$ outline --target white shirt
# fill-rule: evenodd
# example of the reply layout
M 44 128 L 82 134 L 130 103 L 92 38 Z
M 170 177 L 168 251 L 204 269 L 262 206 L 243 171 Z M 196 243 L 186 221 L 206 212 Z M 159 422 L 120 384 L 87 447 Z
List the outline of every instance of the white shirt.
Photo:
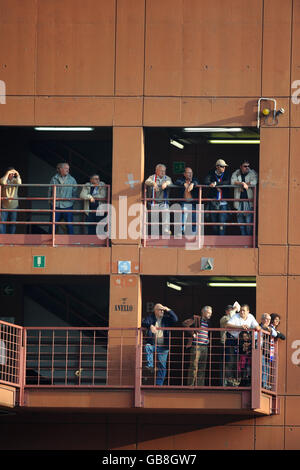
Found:
M 156 334 L 156 344 L 159 345 L 163 345 L 164 343 L 164 339 L 163 330 L 158 330 Z M 161 318 L 159 318 L 156 323 L 155 326 L 155 327 L 160 328 L 161 326 Z
M 3 340 L 0 340 L 0 365 L 3 365 L 3 367 L 6 363 L 6 349 L 5 344 Z
M 237 313 L 230 319 L 227 325 L 228 328 L 230 328 L 230 325 L 238 326 L 242 328 L 245 324 L 249 328 L 255 328 L 259 325 L 255 318 L 251 313 L 249 313 L 246 320 L 245 320 L 241 317 L 239 313 Z M 240 331 L 230 330 L 230 333 L 233 337 L 238 338 L 240 333 Z

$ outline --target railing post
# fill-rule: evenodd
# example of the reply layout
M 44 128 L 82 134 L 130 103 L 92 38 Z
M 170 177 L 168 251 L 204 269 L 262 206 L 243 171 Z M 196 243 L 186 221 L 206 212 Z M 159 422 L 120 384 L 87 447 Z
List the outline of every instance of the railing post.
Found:
M 26 359 L 27 341 L 27 337 L 26 330 L 27 329 L 23 328 L 20 332 L 20 350 L 19 352 L 20 356 L 19 383 L 19 406 L 24 406 L 24 390 L 26 382 Z
M 109 247 L 109 243 L 112 232 L 111 228 L 112 226 L 111 214 L 110 201 L 110 185 L 107 185 L 107 202 L 106 200 L 107 206 L 107 216 L 108 220 L 107 233 L 106 246 Z
M 134 401 L 134 405 L 136 408 L 141 407 L 143 406 L 142 399 L 141 387 L 142 363 L 142 351 L 143 337 L 143 333 L 141 328 L 136 329 L 136 355 L 135 374 L 135 378 Z
M 199 201 L 198 220 L 198 249 L 201 249 L 201 234 L 202 236 L 201 230 L 202 226 L 201 222 L 202 218 L 202 211 L 201 207 L 202 201 L 202 186 L 200 186 L 199 189 Z M 203 232 L 204 232 L 204 225 L 203 227 Z M 203 233 L 203 237 L 204 237 L 204 233 Z M 205 217 L 205 214 L 204 215 Z
M 262 352 L 261 343 L 261 331 L 257 331 L 257 340 L 255 340 L 255 331 L 252 331 L 252 347 L 251 370 L 251 409 L 259 409 L 260 407 L 261 388 L 262 374 L 262 363 L 261 356 Z
M 54 185 L 53 188 L 53 198 L 52 205 L 53 203 L 52 210 L 52 245 L 54 248 L 55 244 L 55 226 L 56 228 L 55 221 L 56 217 L 55 213 L 56 209 L 56 185 Z
M 253 235 L 252 233 L 253 239 L 253 248 L 255 248 L 256 244 L 256 206 L 257 198 L 256 189 L 257 189 L 255 185 L 253 188 L 253 226 L 252 224 L 253 231 Z
M 143 224 L 143 247 L 146 247 L 146 238 L 148 234 L 147 225 L 147 203 L 146 199 L 147 191 L 146 185 L 144 185 L 144 205 Z M 151 231 L 151 226 L 150 228 L 150 233 Z

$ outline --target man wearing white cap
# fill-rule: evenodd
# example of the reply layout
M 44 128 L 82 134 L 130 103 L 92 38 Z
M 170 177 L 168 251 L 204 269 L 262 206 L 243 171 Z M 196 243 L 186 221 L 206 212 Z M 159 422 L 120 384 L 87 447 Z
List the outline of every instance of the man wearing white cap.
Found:
M 222 159 L 218 159 L 214 168 L 210 170 L 203 183 L 211 188 L 209 191 L 208 198 L 215 199 L 215 201 L 210 201 L 208 206 L 208 210 L 219 211 L 229 210 L 228 203 L 225 199 L 230 197 L 229 188 L 222 188 L 223 185 L 230 185 L 230 174 L 227 163 Z M 215 223 L 226 223 L 227 219 L 227 213 L 219 213 L 215 212 L 210 214 L 210 220 Z M 225 235 L 226 226 L 220 225 L 213 225 L 213 231 L 215 235 Z

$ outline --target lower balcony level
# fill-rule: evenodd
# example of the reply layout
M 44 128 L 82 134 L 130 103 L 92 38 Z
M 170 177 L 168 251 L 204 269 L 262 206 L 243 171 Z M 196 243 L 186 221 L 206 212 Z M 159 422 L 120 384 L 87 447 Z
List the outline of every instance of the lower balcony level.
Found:
M 243 339 L 238 333 L 234 342 L 220 341 L 224 329 L 209 329 L 209 343 L 206 356 L 195 365 L 193 346 L 187 347 L 193 331 L 189 328 L 168 328 L 168 343 L 163 346 L 152 343 L 143 328 L 24 328 L 1 321 L 0 366 L 0 405 L 2 409 L 29 410 L 35 409 L 52 410 L 102 410 L 108 412 L 172 412 L 253 415 L 279 414 L 279 401 L 277 395 L 277 368 L 278 360 L 277 345 L 267 333 L 249 331 L 250 347 L 246 357 L 243 353 Z M 149 369 L 149 353 L 154 367 Z M 191 384 L 191 373 L 196 379 Z

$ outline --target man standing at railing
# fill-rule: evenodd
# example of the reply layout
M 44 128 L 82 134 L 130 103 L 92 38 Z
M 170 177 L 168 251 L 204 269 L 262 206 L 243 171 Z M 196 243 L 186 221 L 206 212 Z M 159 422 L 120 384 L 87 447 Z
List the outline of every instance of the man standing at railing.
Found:
M 209 328 L 209 321 L 212 315 L 212 306 L 204 306 L 201 310 L 201 316 L 194 315 L 193 317 L 188 319 L 183 322 L 183 326 L 186 328 L 196 328 L 192 333 L 192 335 L 187 345 L 188 350 L 190 347 L 190 362 L 187 385 L 194 386 L 205 386 L 205 376 L 209 343 L 210 344 L 208 326 Z
M 152 199 L 151 204 L 151 235 L 159 236 L 159 213 L 162 212 L 162 235 L 171 235 L 170 228 L 169 197 L 169 191 L 168 187 L 172 182 L 171 178 L 166 175 L 166 166 L 163 164 L 158 164 L 155 168 L 155 174 L 150 176 L 146 179 L 145 184 L 148 188 L 147 197 Z
M 88 225 L 88 235 L 96 235 L 96 223 L 105 217 L 105 215 L 101 216 L 97 216 L 97 213 L 95 212 L 101 204 L 101 201 L 104 202 L 107 194 L 106 186 L 104 182 L 100 181 L 100 178 L 98 174 L 95 174 L 90 177 L 90 182 L 85 184 L 80 194 L 80 198 L 84 200 L 84 208 L 86 215 L 86 221 Z
M 77 197 L 77 183 L 75 179 L 69 174 L 70 168 L 68 163 L 58 163 L 57 168 L 57 174 L 52 177 L 49 185 L 56 185 L 56 199 L 64 199 L 62 200 L 56 200 L 56 207 L 59 211 L 55 211 L 55 222 L 59 222 L 61 220 L 62 216 L 67 224 L 68 234 L 72 235 L 74 234 L 73 225 L 73 211 L 72 213 L 74 202 L 72 199 Z M 53 198 L 53 188 L 54 187 L 50 186 L 48 190 L 48 198 Z M 51 207 L 52 209 L 52 200 L 49 201 Z M 52 230 L 50 226 L 50 234 Z
M 2 210 L 0 219 L 2 222 L 6 222 L 10 220 L 10 222 L 15 222 L 17 219 L 17 212 L 10 210 L 18 208 L 18 185 L 22 184 L 21 178 L 19 172 L 12 167 L 9 167 L 6 171 L 5 175 L 0 179 L 1 189 L 1 201 L 0 201 L 2 209 L 9 209 L 9 211 Z M 16 230 L 16 224 L 8 224 L 7 232 L 11 234 L 15 234 Z M 0 224 L 0 234 L 6 234 L 6 224 Z
M 146 337 L 146 344 L 145 348 L 146 356 L 146 371 L 152 375 L 154 374 L 154 356 L 155 352 L 158 363 L 158 368 L 156 378 L 156 385 L 163 385 L 166 373 L 166 366 L 169 350 L 169 342 L 170 332 L 167 330 L 159 330 L 159 328 L 173 327 L 178 320 L 177 315 L 169 308 L 158 303 L 154 307 L 154 312 L 142 320 L 142 326 L 147 328 Z
M 269 390 L 272 388 L 271 383 L 270 371 L 271 365 L 271 356 L 270 358 L 271 351 L 272 337 L 277 337 L 277 333 L 275 329 L 270 326 L 271 319 L 271 315 L 267 313 L 263 313 L 261 319 L 260 325 L 262 330 L 266 331 L 271 334 L 262 334 L 262 387 Z
M 253 201 L 248 201 L 247 199 L 253 199 L 254 193 L 253 189 L 248 186 L 256 186 L 258 181 L 258 176 L 254 169 L 250 169 L 250 164 L 248 160 L 245 160 L 241 162 L 240 168 L 233 173 L 231 177 L 231 184 L 236 186 L 234 192 L 234 199 L 241 199 L 241 201 L 234 201 L 234 208 L 240 211 L 252 211 L 254 206 Z M 238 223 L 253 223 L 253 213 L 248 213 L 244 214 L 242 213 L 237 213 L 237 219 Z M 253 232 L 251 225 L 240 225 L 240 229 L 241 235 L 247 235 L 251 236 Z
M 230 185 L 230 174 L 227 163 L 223 159 L 219 159 L 216 161 L 216 165 L 214 169 L 210 170 L 204 181 L 204 185 L 209 185 L 210 189 L 208 194 L 208 198 L 215 199 L 214 201 L 210 201 L 208 205 L 208 210 L 219 211 L 225 211 L 229 210 L 228 203 L 226 199 L 230 197 L 229 188 L 222 188 L 222 185 Z M 210 214 L 210 220 L 214 223 L 226 223 L 229 214 L 222 212 L 219 213 L 215 212 Z M 215 235 L 225 235 L 226 231 L 226 226 L 220 225 L 213 225 L 213 231 Z
M 227 333 L 227 338 L 227 342 L 226 340 L 227 345 L 235 348 L 236 354 L 234 363 L 234 367 L 237 367 L 237 358 L 239 343 L 239 335 L 242 330 L 254 329 L 260 332 L 261 328 L 255 318 L 250 312 L 249 304 L 242 304 L 241 307 L 240 312 L 235 314 L 229 321 L 226 326 L 228 328 L 233 329 Z M 237 383 L 233 383 L 233 385 L 238 385 L 238 381 Z
M 196 186 L 200 184 L 197 179 L 193 177 L 193 171 L 190 167 L 186 167 L 183 176 L 176 180 L 175 185 L 180 186 L 182 189 L 180 197 L 181 199 L 185 199 L 185 202 L 181 201 L 182 211 L 182 233 L 193 234 L 191 233 L 196 233 L 196 210 L 197 200 L 192 202 L 192 199 L 198 199 L 199 192 Z
M 219 356 L 221 376 L 221 386 L 232 386 L 236 385 L 236 368 L 234 365 L 236 360 L 235 353 L 235 348 L 229 340 L 233 338 L 230 333 L 231 332 L 221 331 L 220 335 L 221 349 Z M 232 305 L 228 305 L 225 309 L 225 315 L 222 316 L 220 320 L 220 328 L 226 328 L 226 326 L 231 319 L 240 309 L 240 305 L 236 302 Z

